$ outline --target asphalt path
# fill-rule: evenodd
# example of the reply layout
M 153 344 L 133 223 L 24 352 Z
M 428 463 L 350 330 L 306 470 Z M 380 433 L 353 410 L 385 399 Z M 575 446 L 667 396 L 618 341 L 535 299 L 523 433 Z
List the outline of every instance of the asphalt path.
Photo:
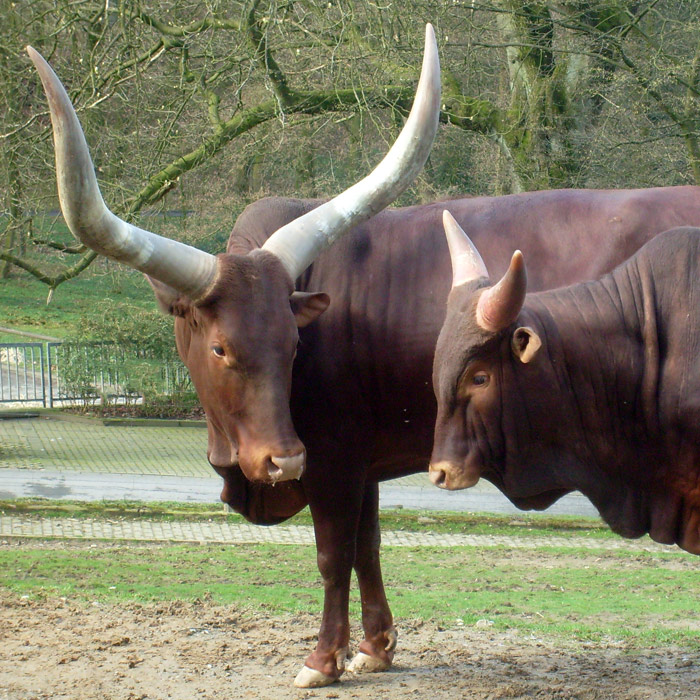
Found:
M 0 473 L 0 499 L 39 497 L 62 500 L 97 501 L 103 500 L 156 501 L 169 501 L 199 503 L 218 503 L 222 482 L 218 477 L 186 477 L 143 474 L 89 473 L 52 470 L 2 469 Z M 383 482 L 380 486 L 380 508 L 465 512 L 484 512 L 502 514 L 514 514 L 523 512 L 514 506 L 494 487 L 486 482 L 481 482 L 471 489 L 451 492 L 438 489 L 431 484 L 426 475 L 416 475 L 405 479 Z M 564 497 L 546 511 L 551 514 L 597 517 L 598 513 L 589 500 L 578 492 Z
M 81 417 L 59 412 L 49 412 L 41 415 L 10 413 L 0 414 L 0 499 L 39 497 L 51 499 L 89 501 L 112 500 L 217 503 L 223 482 L 206 462 L 207 433 L 205 423 L 197 421 L 120 421 Z M 427 472 L 380 483 L 380 508 L 461 512 L 520 513 L 493 485 L 483 480 L 468 490 L 451 492 L 438 489 L 429 481 Z M 597 511 L 583 495 L 576 493 L 563 498 L 548 509 L 548 513 L 597 517 Z

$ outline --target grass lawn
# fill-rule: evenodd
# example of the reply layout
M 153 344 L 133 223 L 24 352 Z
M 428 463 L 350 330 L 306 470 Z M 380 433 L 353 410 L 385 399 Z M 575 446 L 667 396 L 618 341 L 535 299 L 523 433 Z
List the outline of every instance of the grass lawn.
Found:
M 48 287 L 28 276 L 17 276 L 7 280 L 0 280 L 0 311 L 2 318 L 0 326 L 60 338 L 69 335 L 83 317 L 102 313 L 105 304 L 122 304 L 152 310 L 156 305 L 149 286 L 141 274 L 118 267 L 115 263 L 102 262 L 93 264 L 94 269 L 77 278 L 58 287 L 51 301 L 47 306 Z M 28 340 L 17 335 L 0 332 L 0 342 L 21 342 Z
M 543 546 L 533 550 L 515 550 L 502 547 L 421 548 L 387 547 L 383 549 L 383 567 L 390 601 L 395 617 L 429 619 L 445 626 L 488 625 L 497 630 L 517 629 L 523 632 L 594 641 L 613 639 L 632 645 L 684 644 L 700 649 L 700 627 L 697 617 L 697 593 L 700 588 L 700 568 L 690 555 L 607 552 L 575 547 L 559 549 Z M 321 609 L 322 593 L 313 547 L 289 545 L 225 545 L 123 544 L 46 540 L 4 544 L 0 549 L 0 587 L 16 595 L 112 603 L 211 599 L 217 603 L 237 603 L 271 615 Z M 360 613 L 357 589 L 352 590 L 351 614 Z

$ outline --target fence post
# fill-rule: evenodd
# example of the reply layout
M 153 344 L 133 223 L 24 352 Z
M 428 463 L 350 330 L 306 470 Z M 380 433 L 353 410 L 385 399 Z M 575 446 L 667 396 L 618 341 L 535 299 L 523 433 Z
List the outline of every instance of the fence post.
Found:
M 47 352 L 48 374 L 48 389 L 49 407 L 53 409 L 53 382 L 51 349 L 52 347 L 52 343 L 47 343 Z
M 39 350 L 40 360 L 41 391 L 42 395 L 42 405 L 44 408 L 47 406 L 46 395 L 45 374 L 44 355 L 44 347 L 42 343 Z

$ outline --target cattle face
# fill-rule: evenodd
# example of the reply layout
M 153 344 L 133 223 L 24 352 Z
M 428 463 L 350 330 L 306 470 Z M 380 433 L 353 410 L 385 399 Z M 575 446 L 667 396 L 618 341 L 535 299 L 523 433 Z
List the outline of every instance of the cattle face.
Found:
M 296 354 L 299 328 L 311 322 L 327 308 L 330 299 L 324 293 L 310 294 L 294 292 L 291 279 L 277 257 L 267 251 L 259 250 L 247 255 L 224 254 L 217 257 L 218 275 L 216 284 L 199 304 L 193 304 L 173 290 L 150 279 L 162 308 L 176 317 L 175 332 L 178 351 L 183 362 L 187 366 L 208 420 L 209 437 L 208 460 L 221 474 L 238 465 L 249 480 L 275 483 L 280 480 L 301 477 L 305 462 L 305 451 L 294 430 L 289 413 L 292 362 Z
M 520 312 L 526 290 L 526 272 L 522 256 L 518 250 L 514 255 L 510 267 L 498 284 L 490 286 L 486 268 L 478 252 L 464 234 L 452 216 L 445 211 L 444 223 L 453 264 L 453 283 L 448 302 L 447 315 L 438 339 L 434 363 L 433 386 L 439 402 L 433 453 L 430 466 L 430 475 L 432 482 L 443 488 L 460 489 L 475 485 L 490 462 L 499 460 L 503 454 L 499 414 L 507 375 L 533 359 L 541 343 L 538 335 L 529 327 L 509 328 Z
M 324 292 L 304 294 L 294 292 L 294 282 L 322 251 L 354 226 L 382 210 L 410 184 L 427 159 L 438 124 L 440 88 L 439 62 L 433 29 L 428 24 L 423 69 L 412 111 L 397 141 L 378 167 L 367 177 L 333 199 L 277 230 L 259 248 L 240 256 L 228 255 L 216 257 L 133 226 L 111 214 L 102 201 L 82 129 L 65 90 L 47 63 L 30 47 L 28 51 L 38 70 L 48 98 L 54 130 L 58 184 L 62 210 L 71 232 L 91 249 L 145 272 L 162 307 L 177 317 L 176 332 L 178 351 L 189 370 L 207 416 L 209 431 L 209 460 L 220 471 L 239 466 L 249 480 L 272 483 L 301 477 L 305 466 L 305 450 L 294 430 L 289 409 L 292 365 L 298 338 L 298 328 L 314 320 L 330 303 Z
M 486 330 L 476 321 L 478 301 L 490 288 L 484 279 L 465 284 L 451 291 L 445 323 L 438 340 L 434 362 L 433 385 L 438 401 L 438 411 L 429 476 L 435 485 L 449 489 L 460 489 L 474 486 L 484 474 L 500 484 L 506 478 L 501 465 L 507 463 L 512 436 L 504 434 L 503 413 L 509 411 L 508 425 L 521 423 L 525 431 L 533 406 L 520 405 L 532 392 L 517 393 L 523 382 L 539 387 L 539 391 L 546 393 L 550 378 L 536 358 L 540 354 L 542 342 L 534 328 L 512 324 L 502 330 Z

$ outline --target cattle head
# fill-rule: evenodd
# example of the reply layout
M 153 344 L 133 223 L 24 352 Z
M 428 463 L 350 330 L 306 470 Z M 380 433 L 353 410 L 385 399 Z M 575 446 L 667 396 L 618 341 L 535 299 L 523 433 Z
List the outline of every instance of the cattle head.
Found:
M 273 482 L 302 476 L 306 453 L 292 426 L 289 405 L 292 365 L 296 352 L 299 328 L 311 322 L 327 308 L 330 300 L 325 293 L 307 294 L 295 292 L 290 278 L 277 256 L 265 250 L 256 250 L 247 255 L 217 255 L 217 281 L 204 299 L 196 304 L 172 288 L 149 278 L 161 308 L 175 316 L 175 333 L 178 352 L 188 369 L 207 417 L 209 435 L 208 460 L 221 474 L 234 465 L 239 465 L 250 480 Z
M 541 344 L 540 336 L 531 328 L 517 323 L 525 297 L 527 283 L 523 255 L 517 250 L 503 278 L 495 286 L 490 283 L 487 270 L 477 250 L 447 210 L 443 219 L 448 240 L 453 270 L 453 284 L 448 300 L 446 318 L 438 339 L 434 360 L 433 383 L 438 403 L 438 411 L 430 469 L 430 477 L 433 483 L 443 488 L 458 489 L 473 486 L 492 465 L 501 461 L 505 447 L 503 435 L 502 411 L 506 386 L 524 366 L 536 363 Z
M 437 127 L 440 107 L 440 78 L 437 48 L 432 27 L 428 24 L 422 72 L 412 110 L 399 137 L 380 164 L 368 176 L 334 198 L 272 233 L 262 247 L 244 255 L 213 255 L 133 226 L 117 217 L 104 205 L 82 129 L 66 92 L 49 65 L 30 46 L 27 50 L 39 73 L 48 98 L 53 126 L 59 195 L 64 218 L 73 235 L 99 253 L 145 272 L 162 308 L 176 317 L 176 339 L 179 352 L 190 373 L 207 416 L 209 432 L 209 460 L 219 472 L 238 465 L 249 480 L 272 483 L 301 477 L 305 464 L 305 451 L 293 428 L 289 408 L 292 366 L 300 327 L 312 321 L 326 309 L 330 301 L 324 293 L 301 294 L 294 291 L 294 282 L 316 257 L 348 230 L 382 210 L 410 184 L 427 159 Z

